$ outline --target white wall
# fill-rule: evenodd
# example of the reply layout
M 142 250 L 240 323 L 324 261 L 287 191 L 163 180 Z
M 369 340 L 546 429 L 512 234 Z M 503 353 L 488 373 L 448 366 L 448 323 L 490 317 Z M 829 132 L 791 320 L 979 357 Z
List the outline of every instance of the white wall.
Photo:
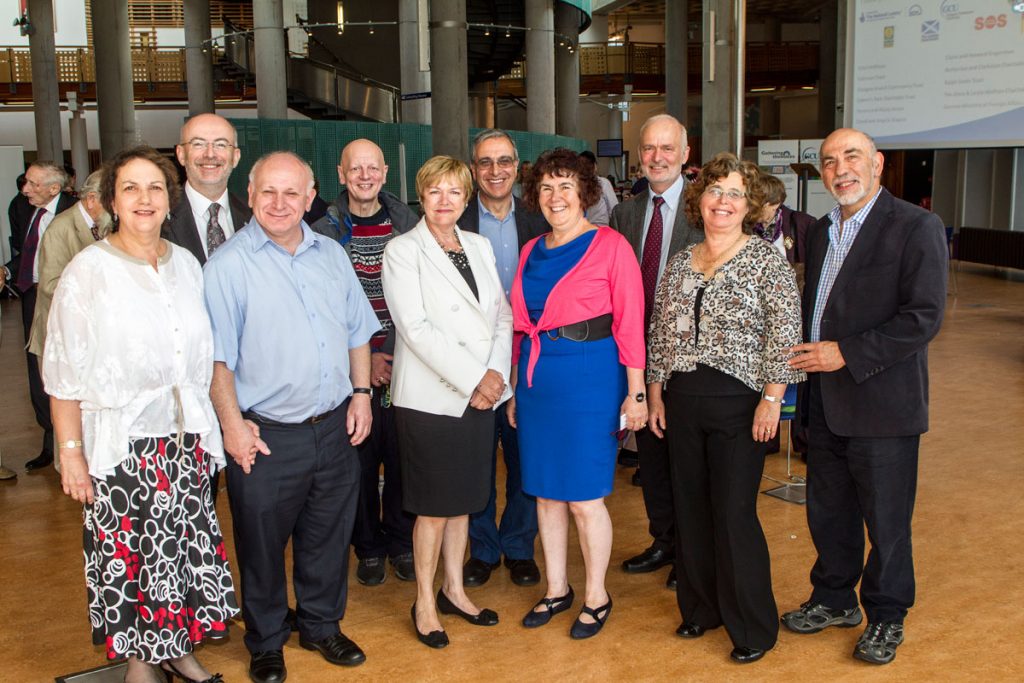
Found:
M 85 0 L 54 0 L 55 40 L 57 47 L 68 46 L 82 46 L 87 45 L 85 13 Z M 19 47 L 29 47 L 29 36 L 21 36 L 17 27 L 12 26 L 12 22 L 17 16 L 19 2 L 8 1 L 3 3 L 3 10 L 0 14 L 0 45 Z

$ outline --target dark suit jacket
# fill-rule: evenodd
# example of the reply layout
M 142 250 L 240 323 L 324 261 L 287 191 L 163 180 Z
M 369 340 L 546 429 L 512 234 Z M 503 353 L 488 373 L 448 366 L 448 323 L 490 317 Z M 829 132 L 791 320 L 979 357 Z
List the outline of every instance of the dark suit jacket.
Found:
M 649 190 L 645 190 L 630 199 L 615 206 L 611 215 L 611 227 L 623 234 L 633 248 L 639 264 L 642 258 L 643 233 L 646 227 L 644 221 Z M 685 215 L 685 195 L 680 197 L 671 234 L 667 264 L 675 254 L 692 244 L 700 243 L 704 238 L 703 231 L 690 226 Z
M 896 198 L 884 188 L 860 230 L 836 278 L 824 308 L 821 323 L 821 340 L 837 341 L 847 366 L 820 376 L 823 407 L 828 429 L 842 437 L 885 437 L 918 435 L 928 430 L 928 385 L 927 344 L 939 331 L 946 301 L 947 249 L 944 225 L 935 214 Z M 807 239 L 806 287 L 803 302 L 804 337 L 809 338 L 812 316 L 829 241 L 829 219 L 827 215 L 810 228 Z
M 11 252 L 11 259 L 6 265 L 11 275 L 11 284 L 17 281 L 21 256 L 21 250 L 36 209 L 26 198 L 21 202 L 16 196 L 10 204 L 8 212 L 11 223 L 11 233 L 9 241 Z M 75 204 L 78 200 L 68 192 L 61 192 L 58 201 L 56 214 L 60 214 Z
M 183 189 L 181 199 L 178 205 L 172 210 L 163 226 L 161 236 L 176 245 L 183 247 L 193 254 L 202 266 L 207 260 L 191 206 Z M 229 199 L 232 221 L 236 231 L 240 230 L 251 218 L 252 213 L 246 202 L 229 193 Z
M 541 213 L 530 211 L 521 199 L 513 196 L 515 211 L 516 226 L 518 235 L 518 245 L 521 252 L 524 245 L 532 239 L 552 231 Z M 475 195 L 457 222 L 459 228 L 468 232 L 479 233 L 479 197 Z
M 809 214 L 791 209 L 783 204 L 781 207 L 782 227 L 784 237 L 790 238 L 792 246 L 787 246 L 787 260 L 792 264 L 805 262 L 806 256 L 806 236 L 808 230 L 817 220 Z

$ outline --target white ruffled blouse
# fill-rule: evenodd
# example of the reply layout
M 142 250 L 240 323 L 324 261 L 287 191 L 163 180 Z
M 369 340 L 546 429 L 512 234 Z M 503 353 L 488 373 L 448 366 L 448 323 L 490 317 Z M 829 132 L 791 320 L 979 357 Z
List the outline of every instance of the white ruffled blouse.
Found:
M 209 396 L 213 364 L 213 337 L 204 302 L 202 271 L 196 259 L 185 250 L 165 242 L 167 250 L 155 270 L 145 261 L 132 257 L 103 240 L 82 250 L 65 269 L 56 290 L 48 320 L 42 372 L 46 393 L 59 399 L 81 402 L 83 449 L 92 477 L 104 478 L 129 456 L 129 437 L 160 437 L 185 433 L 200 434 L 202 446 L 218 468 L 225 464 L 220 427 Z

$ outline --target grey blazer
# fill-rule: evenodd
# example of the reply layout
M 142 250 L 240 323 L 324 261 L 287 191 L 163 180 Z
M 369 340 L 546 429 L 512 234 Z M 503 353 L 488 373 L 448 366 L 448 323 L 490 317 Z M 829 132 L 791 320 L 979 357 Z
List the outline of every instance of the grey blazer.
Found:
M 633 248 L 639 263 L 642 257 L 643 236 L 645 228 L 644 221 L 649 191 L 648 189 L 615 206 L 611 214 L 610 221 L 611 227 L 622 234 Z M 668 260 L 688 246 L 701 242 L 704 238 L 703 231 L 690 226 L 686 218 L 684 207 L 685 197 L 681 196 L 670 238 Z

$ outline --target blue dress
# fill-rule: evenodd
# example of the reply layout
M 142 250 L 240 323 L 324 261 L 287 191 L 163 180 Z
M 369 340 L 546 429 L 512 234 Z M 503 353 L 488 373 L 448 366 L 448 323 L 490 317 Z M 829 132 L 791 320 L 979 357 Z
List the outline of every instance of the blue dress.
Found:
M 579 342 L 563 339 L 552 340 L 542 332 L 540 355 L 534 370 L 532 387 L 527 387 L 526 370 L 532 342 L 527 336 L 522 338 L 516 392 L 516 403 L 523 490 L 531 495 L 562 501 L 580 501 L 601 498 L 611 493 L 615 469 L 620 407 L 627 390 L 625 370 L 619 361 L 618 348 L 612 336 L 596 341 Z M 590 230 L 567 244 L 551 249 L 547 248 L 543 238 L 534 246 L 523 269 L 522 280 L 524 299 L 532 321 L 539 320 L 551 289 L 584 255 L 597 233 Z M 559 295 L 573 295 L 570 291 L 562 290 Z

